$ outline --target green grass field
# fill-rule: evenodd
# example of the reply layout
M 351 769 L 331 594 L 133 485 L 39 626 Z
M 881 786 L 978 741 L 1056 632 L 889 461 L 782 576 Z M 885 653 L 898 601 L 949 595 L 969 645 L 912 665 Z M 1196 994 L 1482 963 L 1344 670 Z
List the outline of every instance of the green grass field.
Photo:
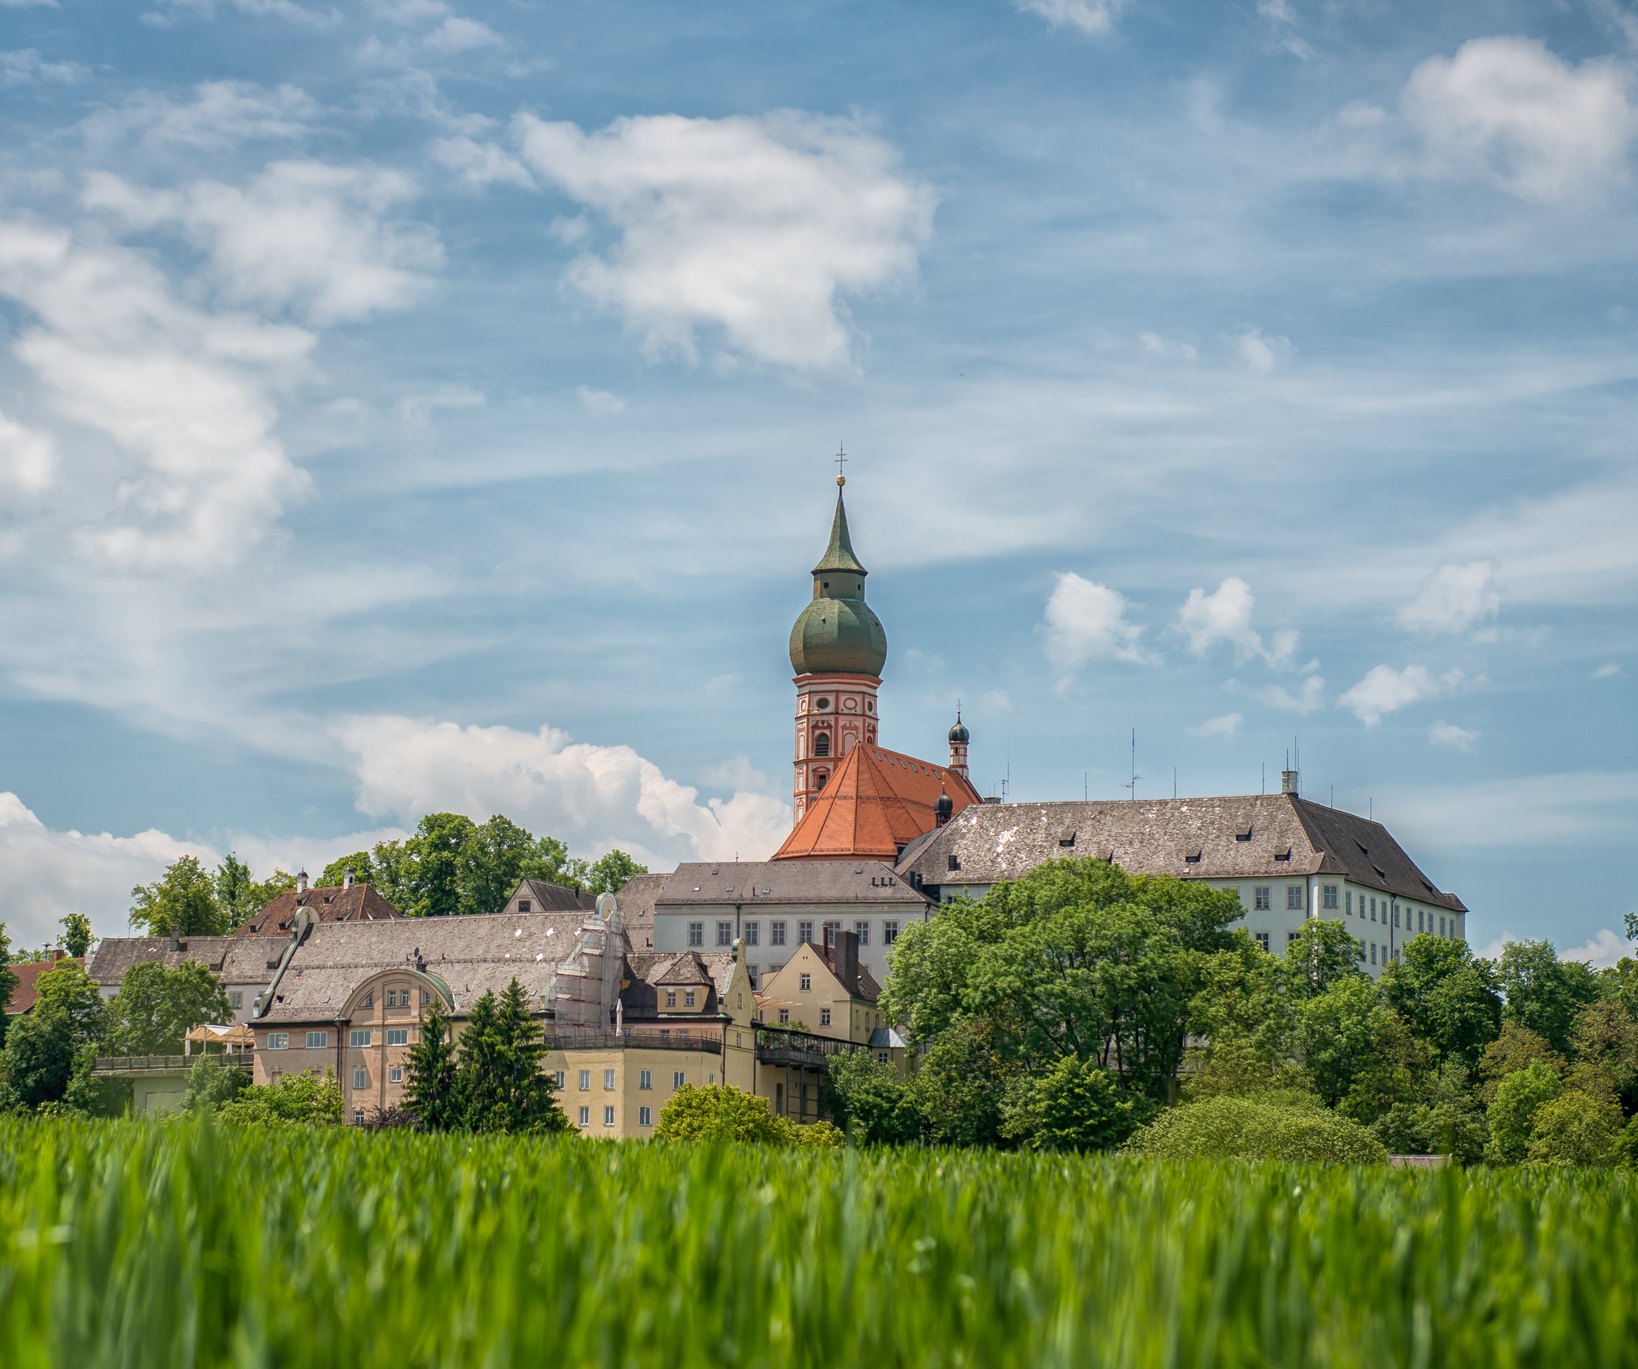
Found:
M 0 1364 L 7 1366 L 347 1366 L 900 1366 L 1557 1366 L 1638 1364 L 1638 1188 L 1625 1172 L 1422 1173 L 929 1152 L 802 1152 L 145 1125 L 141 1123 L 0 1123 Z

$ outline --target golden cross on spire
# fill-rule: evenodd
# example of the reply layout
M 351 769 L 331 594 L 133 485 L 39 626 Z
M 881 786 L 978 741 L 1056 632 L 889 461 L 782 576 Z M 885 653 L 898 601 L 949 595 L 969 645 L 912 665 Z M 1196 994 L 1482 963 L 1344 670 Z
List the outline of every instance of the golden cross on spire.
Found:
M 839 442 L 839 450 L 837 458 L 838 464 L 838 475 L 836 483 L 840 487 L 845 485 L 845 475 L 843 471 L 843 465 L 847 458 L 841 444 Z

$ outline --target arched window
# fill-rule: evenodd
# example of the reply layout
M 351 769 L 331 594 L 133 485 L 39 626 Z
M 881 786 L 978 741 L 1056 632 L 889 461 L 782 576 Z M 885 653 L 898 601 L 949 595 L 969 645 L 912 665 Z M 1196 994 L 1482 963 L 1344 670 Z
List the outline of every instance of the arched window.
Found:
M 824 732 L 815 733 L 813 752 L 814 756 L 830 756 L 830 738 L 828 733 Z
M 818 790 L 822 791 L 826 784 L 828 779 L 828 772 L 822 771 L 816 772 L 816 786 Z

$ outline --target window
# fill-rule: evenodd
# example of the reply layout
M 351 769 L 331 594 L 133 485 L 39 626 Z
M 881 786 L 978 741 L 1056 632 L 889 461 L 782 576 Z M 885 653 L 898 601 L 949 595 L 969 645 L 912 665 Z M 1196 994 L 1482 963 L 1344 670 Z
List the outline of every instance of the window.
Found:
M 283 1050 L 288 1048 L 289 1040 L 289 1034 L 284 1032 L 269 1032 L 266 1037 L 266 1049 L 273 1050 Z
M 616 1071 L 613 1069 L 605 1069 L 603 1085 L 605 1091 L 611 1091 L 615 1089 L 616 1085 Z
M 1377 910 L 1376 905 L 1376 900 L 1374 897 L 1370 899 L 1370 918 L 1373 922 L 1377 920 L 1376 915 Z
M 1286 890 L 1286 907 L 1287 911 L 1304 909 L 1304 891 L 1302 886 L 1294 885 L 1287 885 Z
M 356 1048 L 370 1047 L 371 1043 L 371 1029 L 352 1029 L 349 1034 L 349 1046 Z
M 692 989 L 688 989 L 684 991 L 684 1006 L 688 1008 L 692 1008 L 696 1006 L 696 991 Z
M 1345 892 L 1345 913 L 1351 916 L 1353 912 L 1353 897 L 1351 891 Z
M 403 1078 L 403 1072 L 402 1067 L 394 1066 L 389 1069 L 389 1082 L 396 1083 L 401 1083 Z
M 366 996 L 364 1003 L 364 1008 L 371 1008 L 374 1004 L 374 996 L 373 991 Z
M 677 997 L 676 990 L 672 989 L 666 990 L 666 1007 L 677 1007 Z
M 820 757 L 828 757 L 830 753 L 830 738 L 828 732 L 816 732 L 814 739 L 813 754 Z
M 889 947 L 895 943 L 898 935 L 899 925 L 897 921 L 884 921 L 883 928 L 882 944 Z
M 885 1065 L 890 1063 L 890 1052 L 887 1050 L 880 1050 L 876 1052 L 876 1059 L 879 1064 Z
M 866 921 L 855 921 L 855 932 L 860 946 L 866 946 L 870 944 L 870 923 Z
M 754 991 L 759 990 L 759 966 L 755 964 L 748 964 L 746 968 L 750 985 Z
M 555 1072 L 553 1077 L 554 1083 L 554 1087 L 559 1090 L 563 1089 L 565 1082 L 565 1072 L 560 1070 Z
M 831 1026 L 831 1010 L 828 1008 L 823 1008 L 820 1014 L 820 1026 Z
M 603 1110 L 603 1122 L 605 1126 L 611 1126 L 615 1125 L 616 1108 L 611 1105 L 606 1105 Z
M 421 1006 L 428 1006 L 431 1002 L 431 997 L 430 992 L 426 990 L 422 990 L 420 996 L 420 1002 Z
M 639 1090 L 652 1090 L 652 1070 L 641 1070 L 639 1076 Z
M 1419 933 L 1425 931 L 1424 922 L 1424 911 L 1418 908 L 1417 913 L 1417 929 Z
M 353 1070 L 352 1081 L 352 1085 L 355 1090 L 361 1090 L 367 1088 L 367 1070 L 363 1067 L 358 1067 Z
M 674 1090 L 679 1090 L 686 1086 L 686 1075 L 684 1071 L 675 1071 L 673 1077 L 673 1086 Z
M 1440 928 L 1439 935 L 1442 937 L 1446 935 L 1445 922 L 1445 918 L 1441 917 L 1439 920 L 1440 924 Z
M 639 1107 L 639 1126 L 646 1127 L 652 1126 L 652 1108 L 647 1106 Z
M 1337 909 L 1339 905 L 1338 894 L 1340 889 L 1335 885 L 1324 885 L 1322 892 L 1322 904 L 1325 909 Z
M 234 1010 L 242 1009 L 243 1003 L 243 996 L 242 991 L 234 991 L 229 994 L 230 1005 Z
M 789 1010 L 783 1008 L 779 1010 L 778 1021 L 783 1025 L 789 1023 L 790 1017 Z
M 1370 948 L 1370 964 L 1377 964 L 1377 943 L 1371 943 Z
M 388 1028 L 386 1034 L 386 1046 L 403 1046 L 408 1044 L 408 1028 Z
M 1299 933 L 1287 931 L 1287 949 L 1298 939 Z
M 804 973 L 800 975 L 799 988 L 803 991 L 811 990 L 811 974 Z
M 730 921 L 718 921 L 716 925 L 716 944 L 720 947 L 731 946 L 733 941 L 732 933 L 734 928 Z
M 397 1006 L 398 997 L 396 989 L 392 989 L 387 992 L 386 999 L 386 1006 L 393 1007 Z
M 518 900 L 517 911 L 520 913 L 527 913 L 531 911 L 531 901 L 526 899 Z
M 353 1125 L 358 1126 L 364 1125 L 365 1115 L 362 1110 L 355 1110 L 353 1114 Z
M 1255 886 L 1254 891 L 1254 910 L 1269 910 L 1271 906 L 1271 889 L 1266 886 Z
M 828 772 L 822 770 L 816 772 L 815 776 L 816 784 L 816 789 L 822 791 L 828 780 Z
M 703 922 L 690 922 L 688 926 L 688 946 L 693 947 L 703 946 Z
M 799 944 L 811 943 L 813 939 L 813 921 L 798 921 L 798 938 Z
M 744 941 L 749 948 L 759 945 L 759 922 L 745 922 L 743 925 Z
M 590 1089 L 590 1069 L 581 1069 L 578 1075 L 578 1088 L 582 1091 L 586 1091 Z
M 588 1106 L 581 1106 L 578 1110 L 578 1125 L 587 1127 L 590 1123 L 590 1110 Z
M 1270 949 L 1270 934 L 1267 932 L 1256 932 L 1254 937 L 1260 949 L 1267 953 Z
M 305 1044 L 308 1049 L 323 1049 L 328 1047 L 328 1031 L 307 1031 L 305 1035 Z
M 1393 906 L 1393 926 L 1397 928 L 1401 926 L 1401 911 L 1397 904 Z
M 948 871 L 959 871 L 961 868 L 958 857 L 954 854 L 950 854 L 947 858 L 947 867 Z
M 777 920 L 770 923 L 770 946 L 782 946 L 786 944 L 786 922 Z

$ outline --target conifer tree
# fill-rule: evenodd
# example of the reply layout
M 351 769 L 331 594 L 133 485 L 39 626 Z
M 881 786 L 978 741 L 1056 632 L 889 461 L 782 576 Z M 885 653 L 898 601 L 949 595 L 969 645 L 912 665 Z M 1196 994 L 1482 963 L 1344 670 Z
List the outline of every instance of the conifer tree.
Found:
M 542 1030 L 533 1022 L 522 985 L 514 978 L 498 1002 L 491 990 L 476 1002 L 461 1037 L 458 1081 L 464 1124 L 469 1130 L 487 1132 L 541 1132 L 567 1129 L 568 1120 L 555 1103 L 553 1082 L 539 1070 L 545 1050 Z
M 457 1075 L 456 1047 L 450 1038 L 450 1019 L 444 1010 L 441 996 L 435 993 L 431 1007 L 421 1022 L 419 1041 L 411 1047 L 407 1057 L 406 1104 L 415 1114 L 421 1128 L 433 1131 L 446 1131 L 462 1127 L 464 1120 L 462 1102 Z

